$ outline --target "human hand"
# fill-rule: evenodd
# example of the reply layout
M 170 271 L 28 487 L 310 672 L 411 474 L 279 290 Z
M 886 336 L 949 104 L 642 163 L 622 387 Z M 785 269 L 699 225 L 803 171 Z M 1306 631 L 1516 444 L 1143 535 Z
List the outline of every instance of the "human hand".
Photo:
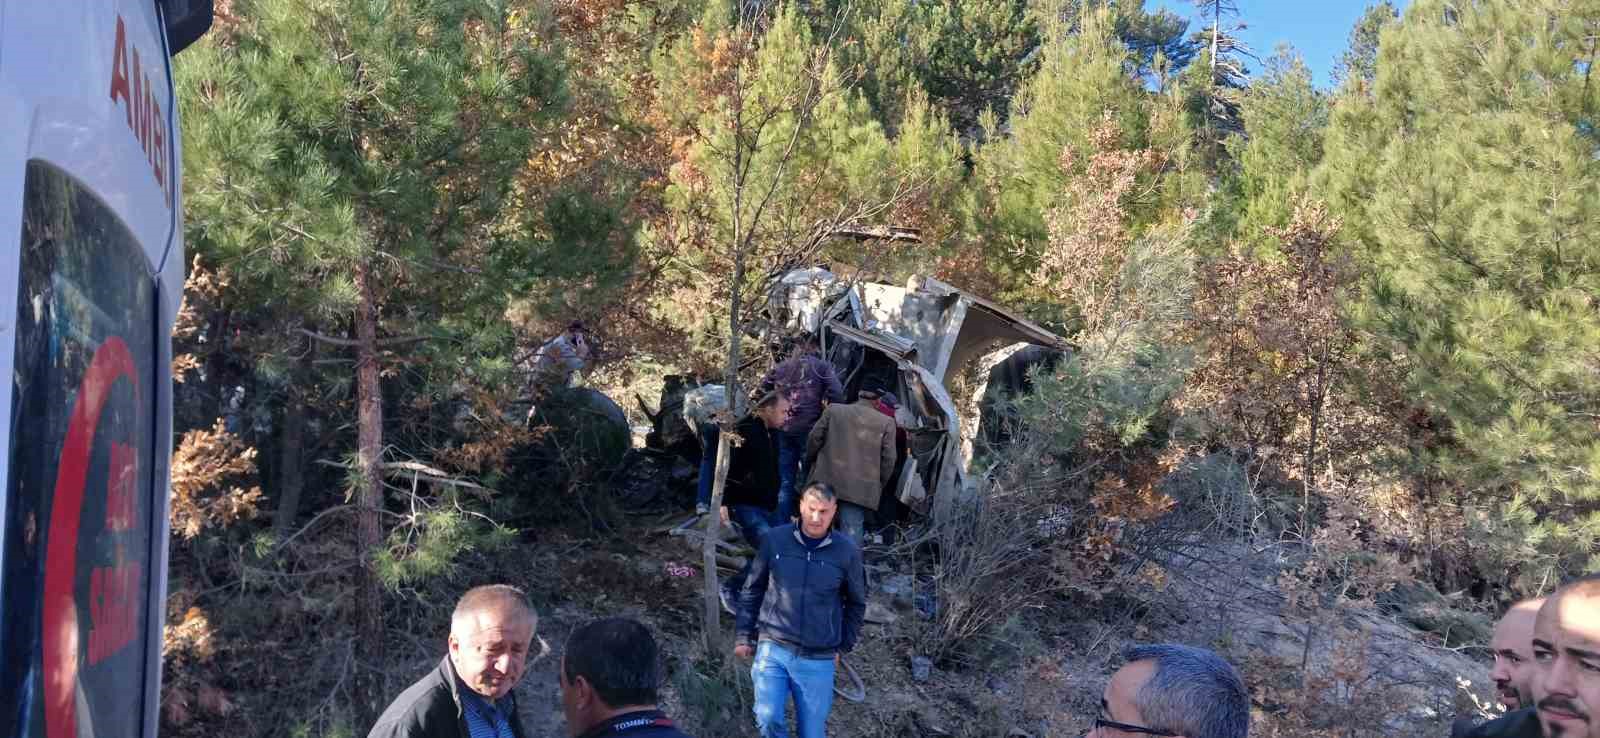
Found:
M 734 648 L 734 653 L 737 658 L 747 661 L 752 660 L 754 655 L 754 648 L 748 644 L 739 644 Z

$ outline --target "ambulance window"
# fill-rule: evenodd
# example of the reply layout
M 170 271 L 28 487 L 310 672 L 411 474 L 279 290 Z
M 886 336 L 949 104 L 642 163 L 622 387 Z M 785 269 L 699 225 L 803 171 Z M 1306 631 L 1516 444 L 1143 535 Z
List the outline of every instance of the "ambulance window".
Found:
M 27 164 L 17 303 L 8 478 L 5 495 L 3 595 L 0 599 L 0 710 L 0 735 L 73 735 L 137 735 L 143 722 L 149 630 L 151 571 L 155 292 L 150 267 L 134 236 L 93 193 L 52 165 L 34 161 Z

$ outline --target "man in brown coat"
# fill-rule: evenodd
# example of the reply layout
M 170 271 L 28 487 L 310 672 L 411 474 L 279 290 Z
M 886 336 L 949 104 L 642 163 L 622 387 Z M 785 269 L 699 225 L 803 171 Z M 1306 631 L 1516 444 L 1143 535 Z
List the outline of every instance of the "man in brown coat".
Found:
M 866 511 L 877 509 L 885 485 L 893 475 L 896 457 L 896 423 L 877 409 L 876 405 L 882 389 L 874 386 L 860 390 L 857 402 L 850 404 L 830 404 L 813 427 L 807 442 L 807 468 L 812 469 L 810 480 L 826 482 L 834 488 L 839 502 L 837 516 L 841 531 L 859 545 L 863 543 Z

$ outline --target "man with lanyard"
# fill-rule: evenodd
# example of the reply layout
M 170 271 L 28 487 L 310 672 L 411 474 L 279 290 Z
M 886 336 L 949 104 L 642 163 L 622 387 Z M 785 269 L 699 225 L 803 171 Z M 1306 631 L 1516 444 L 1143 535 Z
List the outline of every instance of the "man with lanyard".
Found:
M 636 621 L 624 618 L 609 618 L 588 623 L 574 630 L 567 640 L 558 674 L 562 705 L 569 735 L 578 738 L 687 738 L 657 706 L 660 675 L 658 647 L 648 629 Z
M 520 589 L 504 584 L 475 587 L 461 597 L 452 616 L 447 655 L 439 666 L 396 698 L 370 731 L 367 738 L 523 738 L 528 735 L 520 722 L 512 690 L 525 671 L 538 617 Z

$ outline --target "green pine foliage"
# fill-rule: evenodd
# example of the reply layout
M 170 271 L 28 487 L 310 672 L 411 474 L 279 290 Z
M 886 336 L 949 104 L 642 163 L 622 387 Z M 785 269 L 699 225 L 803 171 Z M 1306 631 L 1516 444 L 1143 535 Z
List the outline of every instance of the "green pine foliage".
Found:
M 1066 149 L 1089 150 L 1089 134 L 1109 112 L 1128 149 L 1144 145 L 1149 129 L 1149 94 L 1127 72 L 1132 57 L 1126 46 L 1114 36 L 1110 11 L 1101 11 L 1082 19 L 1078 33 L 1066 33 L 1067 28 L 1055 24 L 1045 32 L 1050 41 L 1039 51 L 1039 70 L 1022 88 L 1013 103 L 1009 134 L 991 141 L 976 151 L 971 230 L 983 239 L 988 262 L 1009 287 L 1002 299 L 1030 299 L 1025 290 L 1037 266 L 1048 235 L 1044 216 L 1060 196 L 1068 179 L 1077 172 L 1062 167 L 1061 158 Z M 984 121 L 985 130 L 1002 131 L 998 116 L 991 114 Z
M 947 204 L 959 189 L 961 147 L 945 119 L 915 88 L 900 103 L 896 135 L 891 136 L 843 68 L 839 50 L 817 39 L 807 18 L 794 5 L 783 5 L 761 28 L 752 18 L 725 30 L 703 25 L 688 34 L 656 65 L 659 80 L 694 93 L 662 100 L 663 132 L 684 142 L 681 158 L 671 164 L 662 198 L 667 217 L 647 235 L 651 250 L 674 254 L 669 294 L 656 307 L 666 318 L 702 340 L 693 347 L 704 356 L 719 351 L 725 337 L 724 310 L 705 310 L 707 293 L 724 306 L 731 293 L 735 243 L 749 243 L 748 271 L 740 302 L 764 300 L 763 282 L 771 275 L 826 255 L 874 270 L 887 266 L 886 251 L 828 239 L 834 226 L 890 224 L 926 228 L 930 236 L 952 232 L 956 223 Z
M 379 340 L 403 339 L 381 355 L 386 384 L 409 401 L 389 411 L 390 442 L 403 453 L 425 458 L 449 430 L 409 421 L 472 384 L 493 389 L 510 383 L 516 336 L 502 317 L 513 298 L 552 294 L 578 274 L 594 292 L 620 280 L 629 252 L 616 246 L 620 219 L 605 191 L 541 179 L 536 161 L 569 109 L 568 63 L 543 11 L 534 4 L 459 0 L 248 0 L 234 4 L 234 19 L 177 60 L 175 75 L 182 91 L 188 243 L 207 263 L 233 274 L 234 325 L 260 336 L 250 356 L 229 357 L 280 384 L 294 384 L 337 424 L 353 423 L 351 361 L 300 362 L 315 349 L 323 356 L 346 357 L 355 334 L 356 269 L 370 263 L 377 286 Z
M 1288 47 L 1282 47 L 1265 62 L 1263 73 L 1251 83 L 1240 98 L 1241 119 L 1249 135 L 1228 140 L 1230 155 L 1238 165 L 1231 191 L 1239 210 L 1233 233 L 1246 242 L 1259 245 L 1268 228 L 1287 227 L 1298 199 L 1308 192 L 1310 172 L 1322 161 L 1322 143 L 1329 117 L 1330 105 L 1327 95 L 1314 87 L 1311 73 L 1301 58 Z
M 1407 371 L 1409 397 L 1447 421 L 1447 438 L 1420 451 L 1425 466 L 1459 488 L 1493 526 L 1504 526 L 1545 556 L 1497 570 L 1510 579 L 1536 583 L 1553 563 L 1582 564 L 1600 538 L 1600 425 L 1600 386 L 1593 380 L 1600 335 L 1594 300 L 1600 284 L 1600 191 L 1593 185 L 1600 174 L 1594 112 L 1600 102 L 1600 88 L 1589 82 L 1600 5 L 1593 2 L 1518 2 L 1495 0 L 1466 4 L 1424 0 L 1410 5 L 1403 23 L 1382 33 L 1374 96 L 1346 95 L 1335 104 L 1320 181 L 1322 190 L 1341 212 L 1369 282 L 1354 317 Z
M 1342 85 L 1359 85 L 1368 90 L 1376 80 L 1378 50 L 1383 29 L 1397 22 L 1400 14 L 1391 0 L 1381 0 L 1367 8 L 1350 33 L 1348 47 L 1336 65 L 1333 74 L 1334 79 Z
M 998 134 L 974 152 L 974 168 L 967 204 L 969 248 L 978 251 L 997 284 L 995 297 L 1028 306 L 1039 319 L 1057 323 L 1069 320 L 1072 308 L 1050 302 L 1033 279 L 1048 241 L 1046 215 L 1061 204 L 1069 183 L 1084 175 L 1087 159 L 1063 160 L 1064 151 L 1092 151 L 1090 136 L 1110 118 L 1121 148 L 1160 151 L 1166 163 L 1161 171 L 1140 173 L 1142 185 L 1123 215 L 1136 235 L 1159 223 L 1177 220 L 1179 210 L 1194 204 L 1204 191 L 1181 110 L 1182 98 L 1172 90 L 1154 92 L 1145 85 L 1140 58 L 1118 34 L 1119 15 L 1112 8 L 1101 8 L 1086 14 L 1048 25 L 1038 59 L 1039 69 L 1018 92 L 1008 125 L 991 114 L 984 119 L 984 129 Z

